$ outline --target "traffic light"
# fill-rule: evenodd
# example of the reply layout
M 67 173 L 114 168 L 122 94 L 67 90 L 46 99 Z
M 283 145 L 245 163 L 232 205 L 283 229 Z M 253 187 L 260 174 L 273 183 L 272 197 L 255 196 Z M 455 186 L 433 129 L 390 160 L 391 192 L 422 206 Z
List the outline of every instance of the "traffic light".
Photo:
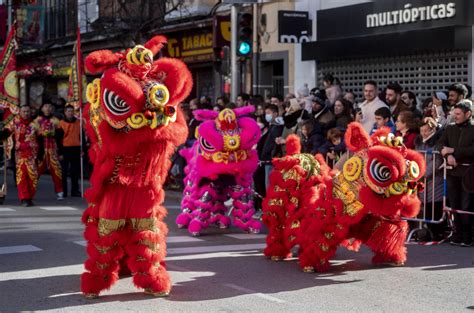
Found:
M 252 30 L 253 22 L 253 18 L 252 14 L 248 13 L 238 13 L 237 34 L 237 56 L 246 58 L 251 57 L 252 53 L 252 48 L 253 28 Z

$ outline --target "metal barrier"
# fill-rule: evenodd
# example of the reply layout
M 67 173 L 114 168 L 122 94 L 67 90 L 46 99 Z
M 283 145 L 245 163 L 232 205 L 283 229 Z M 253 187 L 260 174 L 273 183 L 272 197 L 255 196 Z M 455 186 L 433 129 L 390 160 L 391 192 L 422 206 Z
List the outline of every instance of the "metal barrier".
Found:
M 453 213 L 474 215 L 474 212 L 455 210 L 447 206 L 447 169 L 452 168 L 447 165 L 445 157 L 443 160 L 441 167 L 443 170 L 443 182 L 442 205 L 442 217 L 438 220 L 434 220 L 435 206 L 435 193 L 436 175 L 439 168 L 436 168 L 436 158 L 441 157 L 439 151 L 429 150 L 417 151 L 423 153 L 426 161 L 431 157 L 432 163 L 431 199 L 427 199 L 427 188 L 425 188 L 422 201 L 423 205 L 422 210 L 422 218 L 402 218 L 405 220 L 414 222 L 418 222 L 418 228 L 412 229 L 407 237 L 406 243 L 411 243 L 412 236 L 417 232 L 425 229 L 423 224 L 440 224 L 446 221 L 450 230 L 449 236 L 439 241 L 421 242 L 417 242 L 417 244 L 424 245 L 435 245 L 443 243 L 453 235 L 454 228 L 453 217 Z M 426 205 L 431 202 L 431 219 L 426 218 L 429 209 Z M 425 187 L 428 178 L 425 175 L 424 179 Z

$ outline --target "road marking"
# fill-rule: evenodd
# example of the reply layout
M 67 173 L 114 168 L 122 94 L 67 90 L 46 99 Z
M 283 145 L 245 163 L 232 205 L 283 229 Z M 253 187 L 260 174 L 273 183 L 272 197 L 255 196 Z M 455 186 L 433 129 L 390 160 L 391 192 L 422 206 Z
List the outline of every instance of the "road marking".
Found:
M 13 254 L 18 253 L 29 252 L 42 251 L 42 249 L 32 245 L 20 245 L 18 246 L 12 246 L 0 247 L 0 255 L 3 254 Z
M 65 206 L 52 206 L 48 207 L 44 206 L 41 206 L 40 209 L 48 211 L 73 211 L 78 210 L 77 208 Z
M 267 235 L 265 234 L 226 234 L 223 236 L 230 237 L 236 239 L 242 240 L 259 239 L 265 239 Z
M 167 209 L 181 209 L 181 205 L 168 205 L 164 204 L 164 207 Z
M 253 290 L 243 287 L 233 284 L 223 284 L 224 286 L 243 292 L 250 295 L 256 296 L 263 299 L 273 302 L 280 303 L 280 304 L 285 303 L 285 301 L 275 297 L 269 295 L 263 294 Z
M 83 240 L 79 241 L 74 241 L 73 243 L 86 247 L 87 245 L 87 241 Z
M 167 237 L 167 243 L 173 243 L 190 242 L 202 242 L 205 240 L 197 238 L 196 238 L 189 236 L 171 236 Z
M 9 212 L 16 211 L 14 209 L 5 207 L 6 208 L 0 208 L 0 212 Z
M 167 237 L 167 243 L 173 243 L 192 242 L 203 242 L 204 240 L 187 236 L 171 236 Z M 73 243 L 83 246 L 87 246 L 87 241 L 83 240 L 78 240 L 80 241 L 73 241 Z
M 240 251 L 245 250 L 257 250 L 262 249 L 267 245 L 263 244 L 242 244 L 240 245 L 228 245 L 206 246 L 191 247 L 173 248 L 168 248 L 167 253 L 168 255 L 185 254 L 196 254 L 214 252 Z

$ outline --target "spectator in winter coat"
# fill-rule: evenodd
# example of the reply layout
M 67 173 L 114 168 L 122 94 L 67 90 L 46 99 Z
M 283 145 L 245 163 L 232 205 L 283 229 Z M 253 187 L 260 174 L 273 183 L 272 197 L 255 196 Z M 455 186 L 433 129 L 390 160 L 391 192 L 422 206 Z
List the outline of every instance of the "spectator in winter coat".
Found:
M 262 153 L 259 159 L 262 161 L 270 161 L 275 155 L 277 146 L 275 141 L 277 137 L 281 136 L 284 126 L 279 124 L 276 122 L 278 115 L 278 106 L 271 104 L 266 107 L 265 112 L 265 118 L 269 125 L 268 133 L 267 138 L 262 149 Z M 272 168 L 271 162 L 270 164 L 265 164 L 265 186 L 268 186 L 268 178 Z
M 415 140 L 417 136 L 418 132 L 418 120 L 411 111 L 404 111 L 400 113 L 396 122 L 396 136 L 400 136 L 403 137 L 403 142 L 406 147 L 410 149 L 415 149 Z
M 311 117 L 314 124 L 318 124 L 326 133 L 328 129 L 335 127 L 335 118 L 333 113 L 329 109 L 324 99 L 317 95 L 312 96 L 312 108 Z
M 301 149 L 302 153 L 309 153 L 314 155 L 318 152 L 320 147 L 325 143 L 325 139 L 320 128 L 315 126 L 311 120 L 306 120 L 303 124 L 301 128 Z
M 391 118 L 391 113 L 388 107 L 381 107 L 375 111 L 375 122 L 372 131 L 369 133 L 371 134 L 381 127 L 388 127 L 390 128 L 392 133 L 395 134 L 396 130 L 395 125 L 392 121 Z
M 425 187 L 424 191 L 419 193 L 419 197 L 423 204 L 426 213 L 425 215 L 421 214 L 420 218 L 431 220 L 440 220 L 443 213 L 443 204 L 442 200 L 443 192 L 443 170 L 439 167 L 443 164 L 443 159 L 440 154 L 432 153 L 438 140 L 441 136 L 443 130 L 437 128 L 437 122 L 431 117 L 425 117 L 420 127 L 420 135 L 415 139 L 416 149 L 425 154 L 426 163 L 425 182 L 424 180 Z M 437 224 L 427 223 L 427 226 L 433 236 L 431 239 L 437 241 L 442 239 L 444 230 L 446 223 Z M 434 208 L 434 217 L 432 212 Z
M 330 74 L 326 74 L 323 78 L 323 84 L 326 94 L 327 98 L 329 101 L 329 107 L 333 106 L 336 100 L 342 96 L 342 91 L 337 79 L 333 77 L 334 76 Z
M 333 128 L 328 131 L 327 136 L 327 141 L 323 146 L 319 148 L 319 152 L 324 155 L 327 159 L 330 166 L 337 162 L 341 155 L 346 152 L 346 148 L 345 144 L 343 140 L 344 133 L 337 128 Z
M 336 127 L 337 127 L 342 130 L 346 129 L 348 124 L 353 121 L 353 119 L 351 115 L 352 109 L 352 105 L 349 101 L 342 98 L 340 98 L 335 101 L 334 106 L 334 111 Z

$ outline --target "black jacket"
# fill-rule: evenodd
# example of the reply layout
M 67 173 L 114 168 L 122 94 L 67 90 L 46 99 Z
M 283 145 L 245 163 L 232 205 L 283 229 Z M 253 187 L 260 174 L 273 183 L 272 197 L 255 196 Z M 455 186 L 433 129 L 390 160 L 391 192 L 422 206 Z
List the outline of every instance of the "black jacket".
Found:
M 280 137 L 283 131 L 284 126 L 283 125 L 271 124 L 269 130 L 268 129 L 268 134 L 265 141 L 260 158 L 261 161 L 269 161 L 273 158 L 275 154 L 276 147 L 275 138 Z
M 474 164 L 474 125 L 472 119 L 460 125 L 455 124 L 451 124 L 446 127 L 441 137 L 437 143 L 437 149 L 441 150 L 444 146 L 454 148 L 454 152 L 453 155 L 458 165 L 453 169 L 448 171 L 448 175 L 461 177 L 467 168 L 466 164 Z

